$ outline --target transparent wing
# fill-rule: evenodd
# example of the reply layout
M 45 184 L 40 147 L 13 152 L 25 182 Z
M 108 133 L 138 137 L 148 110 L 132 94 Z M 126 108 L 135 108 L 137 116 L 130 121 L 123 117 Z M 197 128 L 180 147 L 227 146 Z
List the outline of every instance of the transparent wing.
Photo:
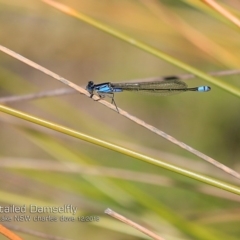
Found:
M 152 93 L 156 93 L 162 95 L 167 95 L 176 94 L 182 92 L 187 91 L 187 84 L 179 80 L 163 80 L 165 81 L 147 82 L 139 82 L 119 83 L 111 83 L 112 88 L 121 89 L 124 91 L 147 92 Z

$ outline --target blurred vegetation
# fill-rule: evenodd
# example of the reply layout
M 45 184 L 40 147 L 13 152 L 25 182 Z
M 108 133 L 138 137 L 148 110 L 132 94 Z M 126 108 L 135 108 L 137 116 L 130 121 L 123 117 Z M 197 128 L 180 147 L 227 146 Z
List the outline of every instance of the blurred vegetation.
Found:
M 0 205 L 19 204 L 29 204 L 56 205 L 71 204 L 78 207 L 78 216 L 100 216 L 100 222 L 82 223 L 11 222 L 21 227 L 71 239 L 146 239 L 144 235 L 104 214 L 104 210 L 108 207 L 147 227 L 167 240 L 186 239 L 239 239 L 240 233 L 239 197 L 157 167 L 35 125 L 0 112 L 0 192 Z M 90 79 L 96 82 L 115 82 L 148 77 L 181 74 L 182 70 L 84 23 L 58 11 L 40 1 L 8 1 L 0 0 L 0 44 L 34 61 L 81 86 L 85 86 Z M 240 39 L 239 30 L 220 15 L 196 1 L 150 0 L 131 1 L 127 0 L 116 1 L 112 0 L 87 0 L 77 1 L 71 0 L 61 2 L 109 26 L 157 48 L 170 55 L 204 72 L 208 72 L 239 68 L 240 64 Z M 145 121 L 239 172 L 240 140 L 240 115 L 238 98 L 212 85 L 212 91 L 208 93 L 186 93 L 168 97 L 124 93 L 114 96 L 118 106 Z M 88 98 L 79 94 L 74 94 L 23 102 L 10 103 L 9 106 L 36 116 L 133 150 L 203 174 L 238 185 L 238 181 L 193 155 L 115 113 Z M 25 94 L 65 87 L 61 83 L 2 53 L 0 53 L 0 97 Z M 237 16 L 239 16 L 240 2 L 233 0 L 219 2 Z M 220 78 L 236 88 L 240 88 L 239 75 Z M 187 80 L 188 86 L 210 85 L 200 79 Z M 20 233 L 23 239 L 41 239 L 33 236 Z

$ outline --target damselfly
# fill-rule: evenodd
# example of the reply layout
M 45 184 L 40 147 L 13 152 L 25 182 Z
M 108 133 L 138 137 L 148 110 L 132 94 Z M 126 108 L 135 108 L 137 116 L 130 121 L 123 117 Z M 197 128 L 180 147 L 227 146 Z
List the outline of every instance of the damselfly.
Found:
M 96 92 L 100 98 L 104 98 L 106 95 L 112 98 L 112 103 L 116 106 L 117 112 L 118 109 L 114 99 L 114 93 L 126 91 L 140 92 L 144 92 L 155 93 L 159 95 L 164 96 L 175 94 L 188 91 L 207 92 L 212 89 L 208 86 L 203 86 L 188 88 L 187 84 L 179 79 L 179 78 L 175 76 L 170 77 L 164 77 L 159 81 L 139 82 L 117 83 L 106 82 L 104 83 L 96 84 L 95 85 L 93 81 L 89 81 L 87 87 L 86 85 L 86 90 L 93 96 L 94 92 Z

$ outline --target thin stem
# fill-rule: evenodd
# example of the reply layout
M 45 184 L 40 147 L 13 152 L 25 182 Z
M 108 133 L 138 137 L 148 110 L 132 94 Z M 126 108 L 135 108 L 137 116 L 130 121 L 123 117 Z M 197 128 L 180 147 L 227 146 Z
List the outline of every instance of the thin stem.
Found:
M 62 89 L 58 89 L 47 91 L 43 91 L 36 93 L 29 94 L 17 96 L 13 96 L 5 97 L 0 98 L 0 103 L 9 103 L 13 102 L 26 101 L 38 99 L 48 97 L 64 95 L 69 94 L 76 93 L 78 92 L 74 89 L 68 88 L 60 88 Z
M 24 240 L 18 236 L 7 228 L 0 224 L 0 234 L 1 234 L 7 237 L 8 239 L 13 240 Z
M 70 240 L 65 238 L 49 235 L 41 232 L 38 232 L 34 230 L 28 229 L 14 225 L 10 224 L 5 224 L 9 229 L 20 232 L 33 236 L 35 236 L 43 239 L 54 240 Z M 14 238 L 13 240 L 15 240 Z
M 213 0 L 202 0 L 202 2 L 203 2 L 207 5 L 208 5 L 213 9 L 219 13 L 227 19 L 233 23 L 237 26 L 240 27 L 240 20 L 238 18 L 231 14 L 231 13 L 221 6 L 216 2 Z
M 140 119 L 134 116 L 119 108 L 118 107 L 118 111 L 117 111 L 115 106 L 114 105 L 107 102 L 95 95 L 91 96 L 89 92 L 75 84 L 53 72 L 43 67 L 24 57 L 7 48 L 0 45 L 0 50 L 11 56 L 44 73 L 50 76 L 76 90 L 80 93 L 87 96 L 109 108 L 112 110 L 116 111 L 121 115 L 131 120 L 136 123 L 160 136 L 197 156 L 208 162 L 231 175 L 239 179 L 240 179 L 240 174 L 228 167 L 222 164 L 210 157 L 193 148 L 171 136 L 151 125 L 146 123 Z M 0 110 L 4 111 L 3 105 L 0 109 Z
M 46 91 L 43 91 L 36 93 L 29 94 L 17 96 L 13 96 L 5 97 L 0 98 L 0 103 L 9 103 L 14 102 L 25 101 L 43 98 L 48 97 L 58 96 L 70 94 L 77 93 L 77 91 L 73 89 L 69 88 L 62 88 L 58 89 Z M 213 72 L 209 72 L 208 74 L 214 76 L 226 76 L 240 74 L 240 69 L 234 69 L 232 70 L 225 70 Z M 170 77 L 170 76 L 158 77 L 156 75 L 156 77 L 137 79 L 128 80 L 128 82 L 132 82 L 136 81 L 137 82 L 160 81 Z M 192 74 L 182 74 L 180 75 L 172 75 L 171 77 L 175 77 L 181 80 L 183 80 L 192 79 L 196 77 Z
M 123 222 L 128 225 L 138 230 L 146 235 L 147 235 L 152 238 L 156 240 L 165 240 L 161 237 L 160 237 L 151 231 L 144 227 L 138 224 L 114 211 L 108 208 L 108 209 L 105 210 L 105 213 L 116 219 L 117 219 L 122 222 Z

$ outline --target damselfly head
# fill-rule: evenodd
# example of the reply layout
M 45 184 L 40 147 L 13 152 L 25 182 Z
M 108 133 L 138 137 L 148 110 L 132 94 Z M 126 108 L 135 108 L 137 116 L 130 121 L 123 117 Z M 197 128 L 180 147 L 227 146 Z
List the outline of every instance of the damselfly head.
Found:
M 94 82 L 93 81 L 89 81 L 87 87 L 86 85 L 86 90 L 90 92 L 92 92 L 94 87 Z

